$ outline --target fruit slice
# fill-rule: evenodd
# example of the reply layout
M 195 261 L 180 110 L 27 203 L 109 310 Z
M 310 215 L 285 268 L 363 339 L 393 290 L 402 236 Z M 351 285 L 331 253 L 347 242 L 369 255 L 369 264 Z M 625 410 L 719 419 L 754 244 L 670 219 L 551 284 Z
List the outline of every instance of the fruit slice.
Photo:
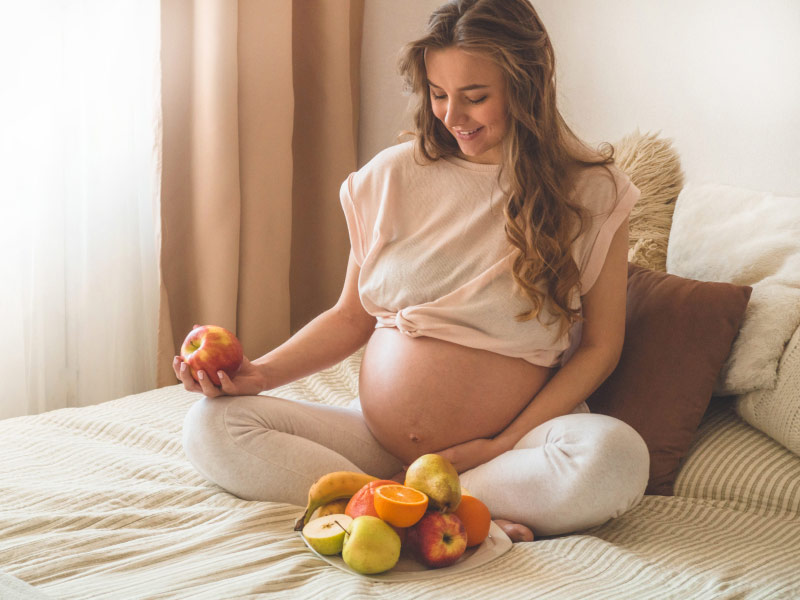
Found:
M 352 495 L 343 512 L 355 519 L 359 516 L 368 515 L 378 517 L 377 513 L 374 507 L 374 493 L 376 488 L 385 485 L 392 485 L 398 482 L 391 480 L 374 480 L 367 483 Z
M 491 517 L 489 509 L 483 502 L 471 495 L 462 495 L 458 508 L 452 513 L 460 518 L 467 532 L 467 547 L 473 547 L 483 542 L 487 536 L 491 525 Z
M 349 529 L 353 519 L 344 513 L 327 515 L 310 521 L 302 528 L 302 533 L 312 548 L 321 554 L 326 555 L 334 555 L 342 552 L 345 534 Z
M 411 526 L 421 519 L 427 509 L 429 500 L 426 494 L 415 489 L 399 484 L 379 486 L 375 491 L 374 505 L 379 517 L 393 526 L 402 528 Z

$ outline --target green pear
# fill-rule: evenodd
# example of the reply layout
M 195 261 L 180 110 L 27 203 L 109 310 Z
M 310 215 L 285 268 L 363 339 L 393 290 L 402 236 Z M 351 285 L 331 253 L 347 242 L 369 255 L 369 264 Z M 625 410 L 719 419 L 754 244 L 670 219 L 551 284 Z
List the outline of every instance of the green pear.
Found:
M 340 553 L 342 550 L 347 529 L 351 526 L 352 518 L 344 513 L 326 515 L 310 521 L 303 527 L 302 532 L 303 535 L 313 549 L 324 555 L 334 555 Z
M 461 500 L 461 488 L 457 471 L 449 460 L 437 454 L 425 454 L 413 461 L 406 471 L 405 485 L 413 488 L 426 494 L 429 498 L 429 508 L 445 512 L 452 512 L 457 508 Z
M 379 518 L 369 515 L 363 515 L 355 518 L 352 522 L 348 532 L 345 536 L 342 557 L 345 563 L 354 570 L 362 574 L 374 574 L 386 571 L 394 567 L 400 558 L 401 542 L 400 537 L 391 526 Z

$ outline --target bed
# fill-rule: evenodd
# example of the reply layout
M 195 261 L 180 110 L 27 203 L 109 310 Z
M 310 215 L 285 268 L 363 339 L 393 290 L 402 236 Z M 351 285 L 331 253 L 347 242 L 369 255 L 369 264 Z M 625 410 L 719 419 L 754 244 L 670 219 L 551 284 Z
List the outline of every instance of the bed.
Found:
M 309 551 L 293 526 L 303 507 L 241 500 L 204 480 L 184 458 L 181 441 L 182 420 L 196 396 L 175 385 L 95 405 L 0 421 L 0 599 L 173 598 L 570 598 L 800 598 L 800 459 L 796 433 L 800 420 L 800 331 L 796 327 L 780 345 L 774 380 L 753 390 L 735 390 L 736 365 L 729 361 L 730 340 L 713 399 L 706 392 L 667 493 L 649 494 L 630 512 L 601 526 L 574 534 L 515 544 L 509 551 L 482 567 L 453 576 L 445 572 L 431 580 L 387 583 L 353 575 L 332 567 Z M 347 406 L 356 395 L 361 350 L 334 367 L 270 392 L 279 397 Z M 639 229 L 633 248 L 651 255 L 659 234 L 646 235 Z M 764 293 L 750 280 L 756 305 L 764 304 Z M 660 232 L 664 245 L 681 232 Z M 691 270 L 691 265 L 674 264 L 675 269 Z M 685 213 L 694 226 L 697 215 Z
M 634 510 L 605 525 L 579 534 L 521 544 L 484 567 L 458 576 L 421 582 L 383 583 L 352 576 L 329 566 L 309 552 L 292 525 L 302 508 L 289 505 L 242 501 L 201 479 L 184 457 L 180 441 L 182 418 L 195 398 L 177 385 L 84 408 L 63 410 L 0 422 L 3 458 L 0 468 L 0 562 L 7 579 L 0 579 L 0 598 L 235 598 L 252 597 L 331 598 L 358 597 L 415 598 L 492 597 L 525 598 L 791 598 L 800 593 L 800 458 L 738 418 L 728 398 L 715 401 L 705 416 L 676 483 L 675 497 L 648 495 Z M 355 355 L 338 366 L 278 391 L 285 396 L 343 405 L 353 396 L 359 356 Z M 12 592 L 10 575 L 31 585 L 31 590 Z

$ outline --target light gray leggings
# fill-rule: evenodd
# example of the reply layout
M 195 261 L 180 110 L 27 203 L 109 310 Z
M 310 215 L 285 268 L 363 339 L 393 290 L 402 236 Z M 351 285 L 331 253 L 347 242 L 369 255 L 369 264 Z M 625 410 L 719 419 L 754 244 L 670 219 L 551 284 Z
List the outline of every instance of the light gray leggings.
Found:
M 402 470 L 402 463 L 382 448 L 369 431 L 360 410 L 263 396 L 203 398 L 190 407 L 184 423 L 183 442 L 186 455 L 203 476 L 242 499 L 282 502 L 305 506 L 309 487 L 323 474 L 340 470 L 362 471 L 381 478 L 389 478 Z M 528 525 L 536 535 L 552 535 L 573 532 L 600 524 L 627 511 L 641 500 L 648 480 L 649 456 L 644 440 L 629 426 L 615 418 L 589 413 L 557 417 L 528 432 L 513 449 L 488 462 L 460 475 L 462 485 L 487 504 L 493 516 Z

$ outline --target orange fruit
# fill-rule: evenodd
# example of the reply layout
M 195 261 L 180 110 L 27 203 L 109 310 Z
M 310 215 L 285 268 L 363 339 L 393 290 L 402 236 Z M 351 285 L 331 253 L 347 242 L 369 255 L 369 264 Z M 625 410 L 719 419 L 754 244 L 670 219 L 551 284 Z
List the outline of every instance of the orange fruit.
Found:
M 457 508 L 453 513 L 460 518 L 467 532 L 467 547 L 473 547 L 483 542 L 487 536 L 491 525 L 491 515 L 487 506 L 481 501 L 475 497 L 470 495 L 462 495 L 461 500 Z
M 343 512 L 354 519 L 359 516 L 367 515 L 379 517 L 374 507 L 374 497 L 375 489 L 383 485 L 389 485 L 396 484 L 396 481 L 388 480 L 376 480 L 366 484 L 351 497 L 346 506 Z
M 399 484 L 381 486 L 376 488 L 374 496 L 374 506 L 379 517 L 391 525 L 402 528 L 411 526 L 421 519 L 428 507 L 428 496 L 421 491 Z

